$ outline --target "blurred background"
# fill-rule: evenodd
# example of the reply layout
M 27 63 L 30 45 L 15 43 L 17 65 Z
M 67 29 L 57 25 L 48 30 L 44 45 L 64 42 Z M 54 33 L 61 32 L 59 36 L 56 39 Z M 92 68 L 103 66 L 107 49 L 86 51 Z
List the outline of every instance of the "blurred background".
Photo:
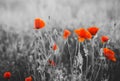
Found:
M 55 21 L 62 24 L 67 25 L 70 27 L 71 27 L 71 24 L 75 24 L 76 26 L 77 27 L 82 25 L 80 25 L 82 22 L 83 26 L 85 25 L 94 24 L 96 25 L 113 22 L 114 21 L 118 21 L 120 18 L 119 14 L 120 10 L 120 8 L 119 4 L 120 0 L 28 0 L 0 0 L 0 23 L 9 25 L 9 27 L 15 27 L 16 29 L 23 30 L 27 30 L 31 28 L 32 25 L 33 27 L 33 22 L 34 18 L 39 17 L 43 19 L 47 22 L 49 22 L 49 18 L 52 20 L 50 21 Z

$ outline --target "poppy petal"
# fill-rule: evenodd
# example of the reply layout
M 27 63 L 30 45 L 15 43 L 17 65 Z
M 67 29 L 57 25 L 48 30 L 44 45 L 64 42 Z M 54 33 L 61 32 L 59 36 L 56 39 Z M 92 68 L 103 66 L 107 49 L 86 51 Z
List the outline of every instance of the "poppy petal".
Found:
M 26 78 L 25 77 L 25 81 L 32 81 L 32 77 L 30 76 Z
M 101 36 L 101 42 L 104 43 L 108 41 L 109 39 L 109 37 L 107 36 Z
M 95 26 L 91 27 L 89 27 L 88 30 L 92 35 L 96 35 L 97 31 L 98 33 L 99 28 Z
M 92 36 L 87 30 L 86 33 L 86 39 L 90 39 L 89 40 L 93 37 Z
M 116 62 L 116 58 L 112 58 L 111 60 L 115 62 Z
M 42 19 L 38 18 L 37 17 L 34 21 L 34 26 L 35 24 L 34 29 L 39 29 L 44 28 L 45 24 L 45 23 Z
M 58 49 L 58 47 L 55 43 L 52 48 L 54 51 Z
M 63 34 L 63 38 L 66 39 L 70 36 L 71 32 L 69 30 L 65 29 Z
M 112 61 L 116 61 L 115 55 L 114 51 L 111 50 L 107 48 L 103 48 L 103 52 L 106 58 L 107 58 Z
M 84 42 L 86 40 L 84 38 L 78 37 L 78 41 L 80 42 Z
M 11 75 L 11 72 L 5 72 L 4 75 L 5 80 L 6 79 L 10 79 Z

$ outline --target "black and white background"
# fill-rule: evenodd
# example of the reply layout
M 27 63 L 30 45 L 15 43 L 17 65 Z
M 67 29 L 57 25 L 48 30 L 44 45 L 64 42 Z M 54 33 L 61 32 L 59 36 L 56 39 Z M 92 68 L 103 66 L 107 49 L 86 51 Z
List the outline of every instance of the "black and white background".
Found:
M 120 24 L 120 0 L 0 0 L 0 81 L 8 81 L 3 78 L 3 73 L 7 71 L 11 71 L 12 75 L 9 81 L 24 81 L 27 76 L 32 76 L 33 81 L 120 81 Z M 100 28 L 97 36 L 95 42 L 96 47 L 93 48 L 95 52 L 94 51 L 95 60 L 94 64 L 91 64 L 91 57 L 86 58 L 85 54 L 84 45 L 78 43 L 75 38 L 75 35 L 72 33 L 67 42 L 62 39 L 62 34 L 64 29 L 68 29 L 72 32 L 76 28 L 84 27 L 86 28 L 95 25 Z M 102 46 L 98 38 L 102 35 L 107 35 L 110 37 L 110 41 L 107 47 L 111 48 L 116 54 L 117 62 L 112 62 L 106 59 L 105 61 L 97 59 L 100 49 Z M 46 22 L 46 27 L 37 31 L 33 29 L 34 25 L 34 19 L 38 17 L 41 18 Z M 51 46 L 54 42 L 58 45 L 59 49 L 55 52 L 51 51 Z M 49 66 L 46 59 L 51 59 L 55 61 L 56 65 L 55 67 Z M 92 48 L 88 43 L 88 54 L 92 54 Z M 85 60 L 88 59 L 88 62 Z M 80 54 L 79 52 L 80 49 Z

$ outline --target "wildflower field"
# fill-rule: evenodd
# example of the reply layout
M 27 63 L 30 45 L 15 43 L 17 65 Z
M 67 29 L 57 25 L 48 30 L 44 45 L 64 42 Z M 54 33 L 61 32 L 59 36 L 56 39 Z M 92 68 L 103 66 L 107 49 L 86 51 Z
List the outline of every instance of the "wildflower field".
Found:
M 5 0 L 4 1 L 0 0 L 0 9 L 1 13 L 0 18 L 0 81 L 120 81 L 120 31 L 120 18 L 118 12 L 120 12 L 119 5 L 119 0 L 114 1 L 110 0 L 102 0 L 97 2 L 97 0 L 75 0 L 77 1 L 71 0 L 43 0 L 35 0 L 37 1 L 29 0 L 29 2 L 26 0 L 13 0 L 9 1 Z
M 30 33 L 26 32 L 20 33 L 15 32 L 14 29 L 9 29 L 12 31 L 9 31 L 5 29 L 5 25 L 0 25 L 0 55 L 1 53 L 0 60 L 0 80 L 3 81 L 9 79 L 9 81 L 40 81 L 114 81 L 114 80 L 118 81 L 120 80 L 119 76 L 120 72 L 119 68 L 120 66 L 119 59 L 120 61 L 120 54 L 119 56 L 120 51 L 119 49 L 120 41 L 116 39 L 116 30 L 119 30 L 119 26 L 120 26 L 119 22 L 117 22 L 110 25 L 114 26 L 112 31 L 111 29 L 109 34 L 105 34 L 101 31 L 100 27 L 95 26 L 91 26 L 87 28 L 81 27 L 73 29 L 67 28 L 54 28 L 47 30 L 47 27 L 45 22 L 43 21 L 42 22 L 37 19 L 32 22 L 36 24 L 31 29 Z M 5 76 L 4 72 L 10 72 L 11 74 L 9 78 L 5 78 L 9 76 L 7 75 Z M 44 25 L 38 25 L 42 23 L 43 22 L 44 22 Z

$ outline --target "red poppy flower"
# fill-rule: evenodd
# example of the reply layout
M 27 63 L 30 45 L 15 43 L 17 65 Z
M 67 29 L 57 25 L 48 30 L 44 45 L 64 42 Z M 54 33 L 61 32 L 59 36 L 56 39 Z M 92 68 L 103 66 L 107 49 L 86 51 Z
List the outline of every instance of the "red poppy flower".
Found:
M 56 66 L 55 62 L 53 60 L 51 63 L 52 66 Z
M 102 36 L 101 38 L 101 42 L 104 43 L 108 41 L 109 39 L 109 37 L 107 36 Z
M 30 76 L 28 77 L 27 78 L 26 76 L 25 81 L 32 81 L 32 77 Z
M 58 49 L 58 47 L 55 43 L 52 48 L 54 51 Z
M 48 63 L 52 66 L 56 66 L 56 63 L 52 60 L 48 60 Z
M 34 22 L 35 27 L 33 28 L 38 29 L 44 28 L 45 24 L 45 23 L 42 19 L 38 18 L 36 18 Z
M 70 36 L 71 32 L 69 30 L 65 29 L 63 34 L 63 38 L 66 39 Z
M 74 31 L 75 33 L 78 37 L 78 41 L 83 42 L 84 42 L 85 39 L 89 39 L 89 41 L 92 37 L 93 36 L 89 33 L 91 32 L 89 32 L 85 29 L 83 28 L 79 28 L 81 29 L 77 29 Z
M 98 33 L 99 28 L 95 26 L 91 27 L 89 27 L 88 30 L 92 35 L 96 35 L 97 31 Z
M 107 48 L 103 48 L 103 52 L 106 58 L 110 60 L 115 62 L 116 60 L 114 51 L 111 50 Z
M 11 72 L 5 72 L 4 75 L 5 80 L 6 79 L 10 79 L 11 75 Z

